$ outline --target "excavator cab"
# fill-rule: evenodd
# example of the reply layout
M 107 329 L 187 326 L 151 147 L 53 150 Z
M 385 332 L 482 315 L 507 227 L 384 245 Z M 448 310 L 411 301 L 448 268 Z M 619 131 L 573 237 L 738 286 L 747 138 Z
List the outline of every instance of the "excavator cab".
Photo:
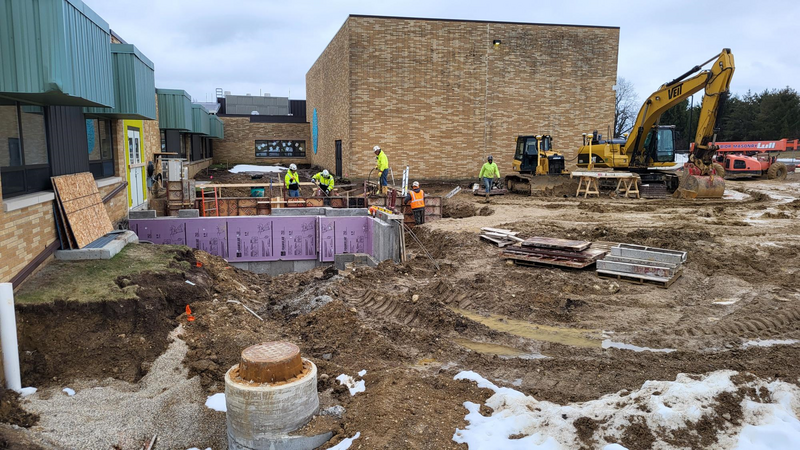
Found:
M 646 137 L 644 145 L 646 157 L 649 165 L 661 163 L 671 163 L 675 161 L 675 143 L 676 133 L 674 124 L 666 126 L 663 125 L 652 128 Z
M 562 155 L 552 150 L 552 137 L 549 135 L 537 135 L 533 136 L 518 136 L 516 142 L 517 146 L 514 158 L 513 167 L 513 171 L 523 174 L 534 174 L 538 175 L 555 174 L 560 174 L 564 169 L 564 159 Z

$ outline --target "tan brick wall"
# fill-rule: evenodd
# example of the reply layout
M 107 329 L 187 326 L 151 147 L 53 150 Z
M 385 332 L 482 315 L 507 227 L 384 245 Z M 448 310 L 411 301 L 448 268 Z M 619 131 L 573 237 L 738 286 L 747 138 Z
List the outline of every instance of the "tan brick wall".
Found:
M 306 123 L 251 123 L 249 117 L 220 117 L 224 124 L 224 139 L 215 141 L 213 145 L 213 159 L 215 163 L 234 165 L 235 164 L 287 164 L 291 163 L 304 164 L 310 161 L 308 156 L 311 152 L 310 125 Z M 306 158 L 255 158 L 255 140 L 304 140 L 306 144 Z
M 385 150 L 397 178 L 405 165 L 411 166 L 411 178 L 475 178 L 486 155 L 493 154 L 503 174 L 511 170 L 516 135 L 543 133 L 553 135 L 556 149 L 564 152 L 568 160 L 574 158 L 581 143 L 581 133 L 596 129 L 605 135 L 613 120 L 619 29 L 611 28 L 350 17 L 307 76 L 308 114 L 316 107 L 320 116 L 320 152 L 314 158 L 327 162 L 333 159 L 333 144 L 322 143 L 323 129 L 328 134 L 335 124 L 349 121 L 349 140 L 344 149 L 346 166 L 352 177 L 364 177 L 375 164 L 371 146 L 378 144 Z M 349 77 L 346 83 L 334 76 L 342 71 L 332 60 L 343 61 L 341 46 L 345 40 L 348 44 Z M 334 101 L 343 87 L 348 85 L 349 99 Z M 331 104 L 348 104 L 349 109 L 335 109 Z M 497 49 L 491 44 L 496 38 L 503 42 Z M 324 57 L 328 51 L 337 56 L 329 60 Z
M 53 215 L 52 202 L 46 202 L 6 213 L 3 209 L 1 197 L 0 199 L 0 282 L 8 282 L 49 245 L 56 240 L 56 230 Z
M 350 104 L 351 100 L 350 89 L 350 40 L 349 21 L 346 21 L 307 73 L 306 78 L 307 118 L 311 123 L 315 107 L 317 109 L 318 123 L 318 144 L 317 153 L 311 152 L 311 163 L 334 172 L 335 168 L 335 140 L 341 140 L 343 152 L 343 177 L 350 177 L 354 167 L 350 156 L 352 151 L 350 128 Z
M 116 194 L 109 202 L 105 203 L 105 206 L 112 224 L 116 225 L 120 221 L 127 218 L 128 213 L 127 192 L 125 188 L 124 190 Z M 111 185 L 99 188 L 101 198 L 103 198 L 109 194 L 122 183 L 118 183 Z
M 184 166 L 188 167 L 188 177 L 193 178 L 201 171 L 205 169 L 211 165 L 213 159 L 208 158 L 197 161 L 193 161 L 188 163 L 184 163 Z

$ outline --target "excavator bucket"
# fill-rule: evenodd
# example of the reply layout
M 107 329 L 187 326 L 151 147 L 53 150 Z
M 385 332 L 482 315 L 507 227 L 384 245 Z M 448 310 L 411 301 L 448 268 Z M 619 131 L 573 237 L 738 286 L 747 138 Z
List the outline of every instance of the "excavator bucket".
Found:
M 677 198 L 722 198 L 725 188 L 725 183 L 722 177 L 715 175 L 702 176 L 700 175 L 690 175 L 687 170 L 682 177 L 679 186 L 674 195 Z

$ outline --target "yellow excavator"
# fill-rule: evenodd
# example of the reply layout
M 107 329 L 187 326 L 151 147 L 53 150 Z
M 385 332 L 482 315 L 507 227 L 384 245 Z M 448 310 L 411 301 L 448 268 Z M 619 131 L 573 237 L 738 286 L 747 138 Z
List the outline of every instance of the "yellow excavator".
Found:
M 723 49 L 721 53 L 662 86 L 645 100 L 638 114 L 631 133 L 626 138 L 605 140 L 595 132 L 584 136 L 584 144 L 579 151 L 577 164 L 581 169 L 608 168 L 636 172 L 641 176 L 643 197 L 662 197 L 669 193 L 688 198 L 722 198 L 725 186 L 719 165 L 712 160 L 717 149 L 716 140 L 721 109 L 728 95 L 734 68 L 734 57 L 729 49 Z M 675 105 L 701 90 L 705 90 L 693 147 L 690 152 L 688 162 L 684 164 L 682 177 L 666 168 L 675 167 L 675 126 L 659 126 L 658 121 L 662 114 Z M 713 61 L 708 69 L 701 69 Z
M 512 165 L 513 173 L 505 177 L 505 184 L 508 191 L 519 190 L 524 190 L 532 193 L 534 186 L 538 189 L 545 189 L 562 183 L 564 181 L 552 176 L 556 175 L 569 174 L 565 170 L 565 160 L 563 154 L 552 149 L 552 137 L 548 135 L 532 135 L 530 136 L 518 136 L 516 140 L 516 150 Z

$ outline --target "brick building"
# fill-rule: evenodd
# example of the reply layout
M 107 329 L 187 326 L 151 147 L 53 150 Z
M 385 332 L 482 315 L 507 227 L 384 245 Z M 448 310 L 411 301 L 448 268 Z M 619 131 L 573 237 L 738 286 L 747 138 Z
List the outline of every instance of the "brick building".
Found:
M 619 31 L 618 27 L 605 27 L 383 17 L 350 15 L 306 75 L 307 115 L 311 123 L 309 162 L 332 170 L 345 177 L 366 177 L 374 164 L 373 145 L 379 145 L 386 151 L 397 178 L 405 165 L 411 166 L 412 178 L 464 179 L 476 177 L 485 156 L 492 153 L 502 173 L 510 171 L 516 135 L 552 134 L 556 149 L 564 152 L 568 160 L 575 157 L 583 133 L 596 129 L 602 132 L 613 124 Z
M 242 163 L 247 164 L 307 164 L 310 151 L 311 128 L 306 118 L 306 108 L 304 100 L 291 100 L 285 97 L 238 95 L 226 93 L 217 99 L 219 107 L 217 114 L 225 126 L 225 137 L 214 146 L 214 162 L 230 165 Z

